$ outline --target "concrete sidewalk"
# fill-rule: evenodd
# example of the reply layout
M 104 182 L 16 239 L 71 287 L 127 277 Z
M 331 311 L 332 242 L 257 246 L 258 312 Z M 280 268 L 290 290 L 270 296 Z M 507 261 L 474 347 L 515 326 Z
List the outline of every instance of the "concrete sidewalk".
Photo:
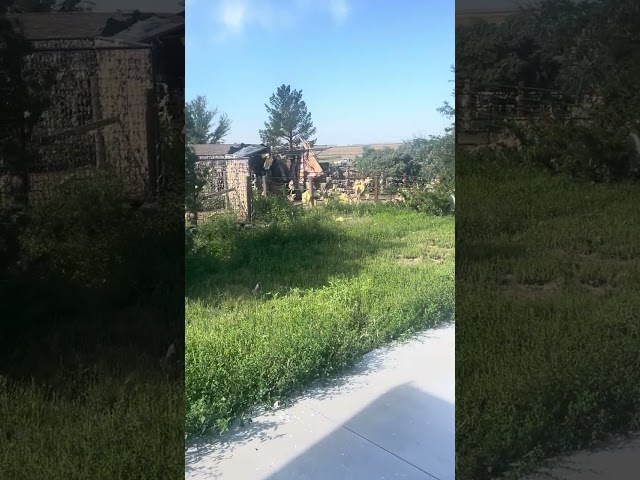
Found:
M 188 449 L 186 456 L 185 479 L 259 480 L 357 480 L 362 479 L 453 480 L 455 455 L 455 328 L 451 326 L 427 332 L 405 343 L 371 352 L 354 368 L 328 385 L 314 387 L 291 405 L 259 416 L 248 426 L 235 429 L 214 444 L 201 443 Z
M 568 457 L 549 462 L 549 467 L 540 469 L 538 473 L 527 476 L 524 480 L 606 480 L 610 479 L 621 480 L 635 480 L 640 478 L 640 435 L 635 434 L 629 438 L 621 437 L 611 440 L 596 450 L 592 451 L 587 450 L 578 452 Z

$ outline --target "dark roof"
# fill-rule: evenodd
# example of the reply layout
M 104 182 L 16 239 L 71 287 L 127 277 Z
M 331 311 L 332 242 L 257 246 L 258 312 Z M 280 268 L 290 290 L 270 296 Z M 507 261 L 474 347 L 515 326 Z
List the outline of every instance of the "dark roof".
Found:
M 228 154 L 229 150 L 233 145 L 231 144 L 195 144 L 191 146 L 197 156 L 204 156 L 223 155 Z
M 185 18 L 179 15 L 159 15 L 145 19 L 134 24 L 125 30 L 114 35 L 113 38 L 131 42 L 140 42 L 142 43 L 150 41 L 159 36 L 181 31 L 184 31 L 185 25 Z
M 269 147 L 262 144 L 255 145 L 249 145 L 243 146 L 238 151 L 234 148 L 230 149 L 230 153 L 239 157 L 248 157 L 248 156 L 261 154 L 269 151 Z
M 77 12 L 75 13 L 36 13 L 9 15 L 8 17 L 18 28 L 23 29 L 25 37 L 29 40 L 86 39 L 94 38 L 100 36 L 110 18 L 122 18 L 119 13 L 91 13 Z

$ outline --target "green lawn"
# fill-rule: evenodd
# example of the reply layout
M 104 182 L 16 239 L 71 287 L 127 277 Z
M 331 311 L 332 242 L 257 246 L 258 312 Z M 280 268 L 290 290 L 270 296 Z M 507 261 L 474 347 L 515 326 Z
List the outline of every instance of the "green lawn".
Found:
M 103 377 L 97 380 L 76 383 L 77 391 L 57 392 L 30 384 L 13 384 L 3 381 L 0 385 L 0 451 L 1 478 L 20 480 L 51 479 L 144 479 L 177 478 L 184 473 L 183 452 L 184 437 L 181 421 L 184 401 L 182 385 L 173 380 L 135 378 L 133 374 L 129 378 Z M 73 382 L 68 378 L 67 386 Z
M 568 179 L 521 168 L 470 163 L 457 178 L 458 204 L 456 286 L 457 336 L 457 475 L 462 479 L 482 480 L 507 472 L 515 477 L 544 458 L 587 446 L 620 429 L 640 428 L 640 200 L 638 184 L 607 185 L 581 184 Z
M 409 333 L 429 328 L 452 317 L 454 304 L 454 217 L 436 217 L 386 206 L 363 206 L 356 208 L 346 206 L 340 211 L 326 207 L 311 209 L 290 220 L 282 219 L 267 225 L 240 230 L 232 222 L 220 219 L 203 226 L 196 239 L 201 253 L 189 257 L 187 266 L 186 331 L 186 425 L 188 432 L 196 434 L 205 430 L 224 431 L 230 421 L 251 414 L 254 408 L 289 396 L 315 380 L 338 372 L 374 348 Z M 258 282 L 261 286 L 256 296 L 251 291 Z

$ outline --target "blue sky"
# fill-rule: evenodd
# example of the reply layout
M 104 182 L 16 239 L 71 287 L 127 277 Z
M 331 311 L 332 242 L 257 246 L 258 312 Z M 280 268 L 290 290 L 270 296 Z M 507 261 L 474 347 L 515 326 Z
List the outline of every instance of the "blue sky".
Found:
M 446 100 L 451 100 L 453 74 L 449 71 L 455 60 L 454 0 L 207 0 L 186 0 L 186 100 L 205 94 L 211 105 L 228 114 L 233 123 L 225 142 L 259 142 L 259 132 L 268 116 L 264 105 L 282 83 L 301 90 L 317 130 L 318 144 L 348 144 L 398 142 L 419 134 L 439 134 L 449 122 L 435 111 Z

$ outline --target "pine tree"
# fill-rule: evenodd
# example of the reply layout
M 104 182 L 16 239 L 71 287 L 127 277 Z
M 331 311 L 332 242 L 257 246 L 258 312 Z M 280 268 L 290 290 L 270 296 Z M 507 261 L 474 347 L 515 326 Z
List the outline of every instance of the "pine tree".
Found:
M 316 133 L 316 129 L 313 125 L 311 115 L 308 111 L 306 104 L 302 99 L 302 90 L 292 90 L 290 86 L 282 84 L 270 98 L 270 105 L 265 104 L 269 117 L 264 130 L 260 130 L 261 142 L 274 148 L 287 147 L 292 150 L 300 146 L 302 141 L 307 141 L 312 147 L 316 140 L 310 138 Z

